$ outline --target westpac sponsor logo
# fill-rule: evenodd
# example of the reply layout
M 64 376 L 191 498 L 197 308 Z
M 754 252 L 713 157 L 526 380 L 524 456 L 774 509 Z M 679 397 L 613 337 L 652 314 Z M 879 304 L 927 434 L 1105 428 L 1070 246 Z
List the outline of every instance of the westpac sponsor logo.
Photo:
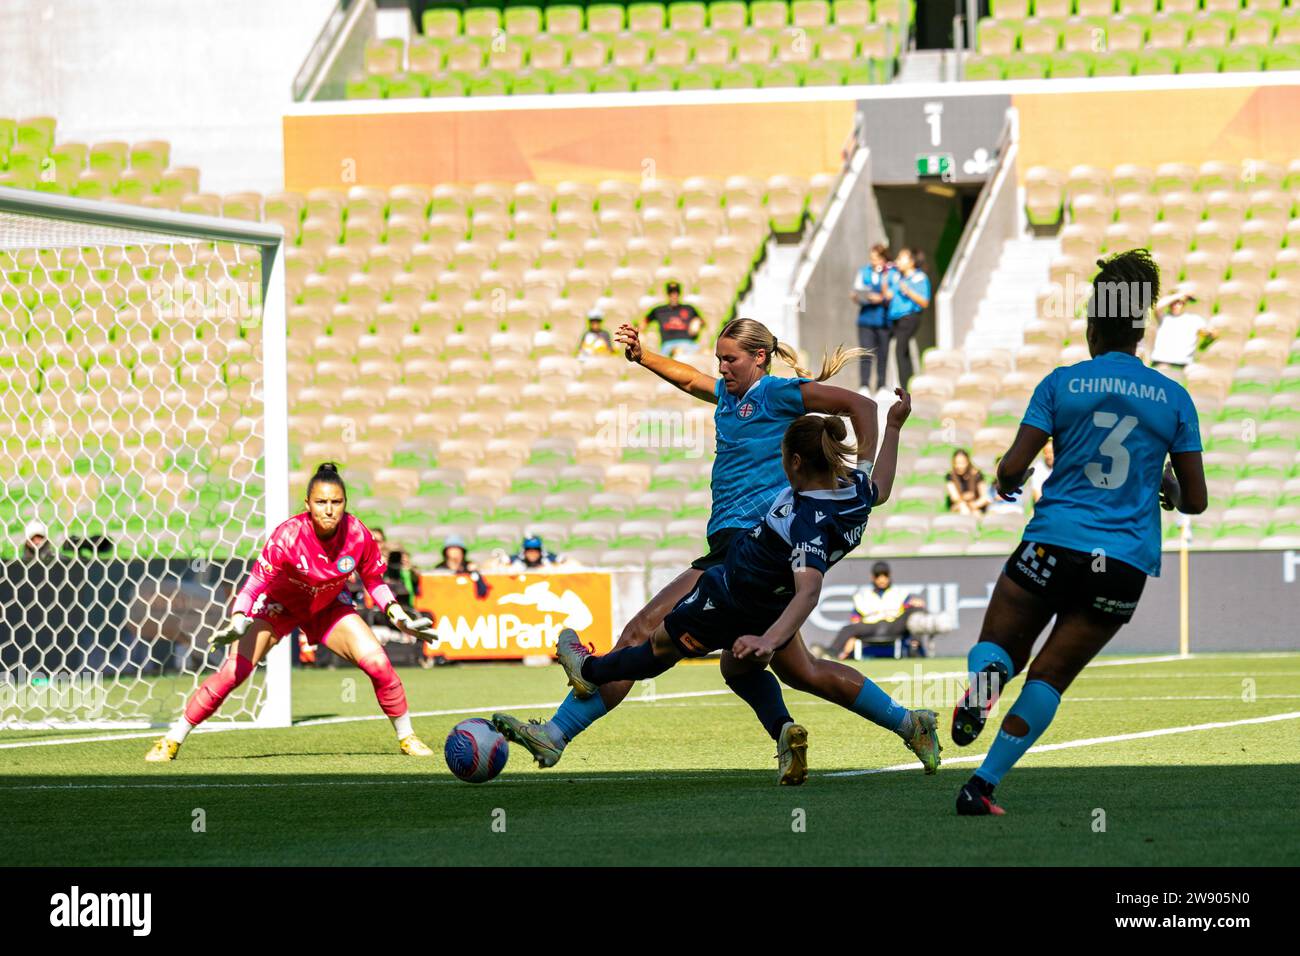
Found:
M 151 931 L 151 893 L 83 893 L 77 885 L 73 885 L 68 893 L 56 893 L 51 898 L 50 925 L 56 927 L 74 928 L 83 927 L 129 927 L 134 936 L 148 936 Z

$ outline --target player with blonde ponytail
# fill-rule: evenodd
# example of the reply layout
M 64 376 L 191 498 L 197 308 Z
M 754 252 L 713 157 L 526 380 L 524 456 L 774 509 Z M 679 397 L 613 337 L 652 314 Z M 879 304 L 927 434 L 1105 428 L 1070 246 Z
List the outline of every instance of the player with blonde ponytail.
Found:
M 715 405 L 717 444 L 711 482 L 713 502 L 706 533 L 709 550 L 659 592 L 624 628 L 614 649 L 644 645 L 674 606 L 694 588 L 706 570 L 722 564 L 732 540 L 752 528 L 766 513 L 769 505 L 788 485 L 781 463 L 781 444 L 788 425 L 808 413 L 849 417 L 856 437 L 856 457 L 869 472 L 879 438 L 876 403 L 852 390 L 826 384 L 826 380 L 865 353 L 862 349 L 840 347 L 824 359 L 817 377 L 801 367 L 794 349 L 780 343 L 762 322 L 741 318 L 727 323 L 714 346 L 720 374 L 712 377 L 691 366 L 643 348 L 637 329 L 625 323 L 614 335 L 626 357 L 699 400 Z M 599 694 L 583 699 L 571 693 L 550 721 L 523 722 L 508 714 L 494 714 L 493 722 L 504 735 L 527 748 L 542 768 L 556 764 L 568 742 L 622 701 L 632 688 L 631 680 L 604 684 Z M 770 374 L 773 358 L 778 357 L 797 374 L 791 379 Z

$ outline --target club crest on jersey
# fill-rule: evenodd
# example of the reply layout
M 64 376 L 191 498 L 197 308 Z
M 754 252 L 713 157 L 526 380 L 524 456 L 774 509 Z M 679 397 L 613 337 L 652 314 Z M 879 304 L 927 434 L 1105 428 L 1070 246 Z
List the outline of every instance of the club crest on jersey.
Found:
M 747 419 L 753 415 L 756 410 L 755 404 L 751 401 L 746 401 L 738 407 L 737 412 L 738 416 L 742 419 Z
M 337 560 L 336 567 L 337 571 L 342 574 L 350 573 L 356 567 L 356 561 L 351 555 L 344 555 Z

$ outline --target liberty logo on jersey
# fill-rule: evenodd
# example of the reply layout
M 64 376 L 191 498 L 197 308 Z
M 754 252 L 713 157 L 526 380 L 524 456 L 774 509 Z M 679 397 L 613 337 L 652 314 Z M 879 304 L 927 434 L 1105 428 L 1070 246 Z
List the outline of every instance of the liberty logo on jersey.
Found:
M 355 568 L 356 562 L 352 556 L 348 555 L 344 555 L 337 560 L 336 567 L 337 571 L 342 574 L 348 574 Z
M 742 419 L 747 419 L 753 415 L 756 409 L 755 403 L 747 401 L 738 407 L 737 412 L 738 416 Z

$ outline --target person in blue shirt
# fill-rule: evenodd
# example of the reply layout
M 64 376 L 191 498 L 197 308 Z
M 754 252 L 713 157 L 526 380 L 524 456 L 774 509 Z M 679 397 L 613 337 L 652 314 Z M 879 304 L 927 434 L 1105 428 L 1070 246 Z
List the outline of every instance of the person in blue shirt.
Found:
M 901 248 L 887 277 L 885 294 L 887 316 L 895 346 L 895 355 L 900 387 L 907 388 L 913 373 L 910 345 L 920 326 L 921 312 L 930 304 L 931 292 L 930 280 L 919 263 L 921 256 L 908 248 Z
M 720 371 L 717 377 L 643 348 L 637 328 L 624 324 L 614 335 L 629 361 L 637 363 L 699 400 L 715 405 L 716 453 L 711 479 L 712 507 L 706 533 L 709 550 L 659 592 L 624 628 L 615 645 L 616 649 L 646 643 L 667 614 L 694 587 L 705 570 L 722 563 L 732 540 L 752 527 L 787 483 L 780 456 L 781 440 L 789 423 L 809 412 L 850 417 L 862 459 L 873 459 L 879 435 L 875 402 L 850 390 L 824 382 L 860 356 L 860 349 L 841 347 L 824 359 L 818 376 L 798 366 L 798 355 L 760 322 L 741 318 L 726 324 L 714 347 Z M 606 684 L 598 695 L 582 700 L 571 693 L 549 721 L 523 722 L 508 714 L 493 714 L 493 722 L 504 736 L 528 749 L 541 767 L 555 766 L 568 743 L 622 701 L 632 688 L 631 680 Z M 810 684 L 835 678 L 818 665 L 781 677 Z M 769 374 L 775 356 L 794 369 L 797 377 L 785 378 Z
M 886 247 L 879 243 L 871 247 L 868 264 L 862 267 L 856 275 L 851 298 L 859 307 L 857 323 L 860 346 L 868 351 L 862 358 L 861 371 L 861 384 L 868 394 L 874 394 L 884 386 L 891 329 L 886 313 L 887 308 L 885 296 L 887 276 L 890 272 Z
M 839 417 L 802 416 L 789 425 L 783 437 L 781 463 L 789 483 L 758 522 L 733 542 L 722 564 L 710 567 L 658 626 L 649 642 L 594 655 L 571 628 L 561 631 L 556 654 L 578 698 L 596 697 L 602 684 L 656 677 L 684 659 L 722 650 L 721 672 L 729 687 L 750 705 L 778 747 L 780 784 L 798 785 L 807 778 L 807 733 L 787 712 L 776 678 L 765 668 L 809 656 L 797 632 L 819 601 L 824 574 L 859 544 L 873 507 L 888 499 L 895 476 L 899 433 L 910 410 L 910 399 L 899 389 L 900 401 L 890 408 L 884 441 L 873 472 L 868 461 L 849 467 L 856 448 L 846 442 L 847 428 Z M 841 676 L 838 685 L 811 691 L 897 734 L 921 760 L 927 774 L 936 772 L 940 759 L 934 712 L 906 709 L 854 668 L 834 662 L 821 662 Z
M 1037 637 L 1055 616 L 1051 632 L 1028 668 L 1025 684 L 981 766 L 959 792 L 956 809 L 960 815 L 1002 815 L 1005 811 L 992 799 L 995 786 L 1050 725 L 1062 695 L 1073 680 L 1133 614 L 1147 578 L 1160 574 L 1160 507 L 1198 515 L 1208 506 L 1197 414 L 1183 386 L 1147 366 L 1134 354 L 1145 329 L 1147 309 L 1159 295 L 1159 272 L 1147 249 L 1136 249 L 1100 261 L 1088 310 L 1086 335 L 1092 359 L 1051 371 L 1035 389 L 1017 436 L 997 467 L 996 492 L 1005 498 L 1018 494 L 1032 470 L 1031 464 L 1050 438 L 1055 450 L 1054 465 L 1023 536 L 1001 573 L 987 608 L 979 641 L 967 655 L 971 684 L 953 713 L 952 738 L 961 747 L 975 741 L 1005 683 L 1025 669 Z

